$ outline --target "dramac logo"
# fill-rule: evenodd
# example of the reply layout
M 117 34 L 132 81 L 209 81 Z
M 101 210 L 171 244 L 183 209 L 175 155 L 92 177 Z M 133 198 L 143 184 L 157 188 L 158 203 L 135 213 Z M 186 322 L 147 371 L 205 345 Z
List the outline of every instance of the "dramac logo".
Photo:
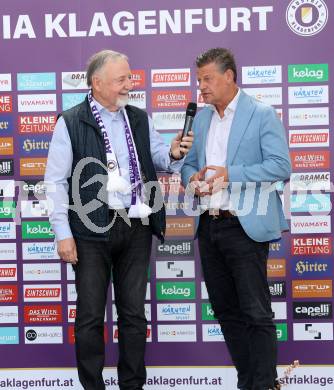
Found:
M 153 90 L 152 93 L 152 107 L 157 109 L 166 108 L 186 108 L 188 103 L 191 101 L 191 90 L 161 90 L 157 91 Z
M 65 90 L 71 90 L 88 89 L 87 82 L 86 72 L 79 71 L 77 72 L 62 72 L 62 89 Z
M 289 130 L 289 145 L 291 148 L 320 147 L 329 147 L 329 129 L 317 130 L 310 129 L 306 130 Z
M 129 103 L 130 104 L 135 106 L 141 109 L 146 109 L 146 92 L 144 91 L 130 91 L 128 95 Z
M 179 130 L 183 129 L 184 125 L 185 117 L 186 114 L 185 111 L 175 111 L 173 112 L 153 112 L 152 114 L 152 118 L 154 125 L 155 129 L 160 130 Z
M 190 68 L 183 69 L 151 69 L 151 81 L 152 87 L 157 87 L 190 86 Z
M 292 280 L 292 298 L 332 298 L 332 280 Z
M 173 256 L 178 257 L 190 257 L 194 256 L 194 244 L 192 240 L 167 240 L 162 244 L 159 242 L 157 242 L 156 252 L 156 256 L 161 257 L 169 257 Z
M 328 11 L 327 6 L 324 0 L 292 0 L 289 4 L 287 8 L 286 15 L 286 20 L 287 24 L 291 31 L 298 35 L 305 36 L 310 36 L 318 34 L 326 25 L 328 18 Z
M 44 133 L 53 133 L 57 118 L 56 115 L 45 115 L 31 115 L 33 116 L 20 115 L 18 118 L 18 130 L 20 134 L 35 133 L 39 134 Z
M 11 95 L 0 95 L 0 113 L 8 113 L 12 112 L 13 108 L 12 97 Z
M 330 165 L 330 155 L 329 151 L 325 150 L 318 151 L 291 151 L 290 153 L 292 165 L 293 169 L 301 170 L 302 169 L 329 169 Z
M 292 238 L 291 243 L 291 254 L 294 256 L 301 256 L 299 255 L 308 256 L 320 256 L 324 255 L 327 256 L 332 254 L 332 242 L 330 237 L 313 237 L 308 237 Z
M 157 304 L 157 321 L 196 321 L 196 307 L 195 303 L 180 303 L 178 304 Z
M 20 175 L 23 176 L 44 176 L 46 167 L 47 159 L 48 158 L 41 157 L 38 157 L 34 158 L 21 158 L 20 161 Z
M 332 302 L 327 302 L 321 301 L 323 302 L 293 302 L 293 319 L 331 319 L 333 315 L 332 312 Z
M 320 190 L 329 191 L 331 188 L 331 176 L 330 172 L 327 171 L 323 172 L 313 172 L 293 173 L 290 178 L 290 191 L 311 190 L 315 190 L 322 191 Z
M 62 322 L 62 309 L 61 305 L 31 305 L 27 306 L 24 306 L 24 322 L 27 323 L 58 323 Z
M 18 286 L 16 285 L 11 285 L 1 284 L 0 287 L 0 303 L 17 303 L 18 301 Z

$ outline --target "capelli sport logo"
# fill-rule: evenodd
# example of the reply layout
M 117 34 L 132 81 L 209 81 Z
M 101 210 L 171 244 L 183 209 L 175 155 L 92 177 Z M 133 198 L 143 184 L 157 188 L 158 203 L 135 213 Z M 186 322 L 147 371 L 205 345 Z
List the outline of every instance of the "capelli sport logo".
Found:
M 286 21 L 289 28 L 296 34 L 302 36 L 312 36 L 318 34 L 326 26 L 328 19 L 328 9 L 326 4 L 324 0 L 292 0 L 289 4 L 287 8 L 286 15 Z

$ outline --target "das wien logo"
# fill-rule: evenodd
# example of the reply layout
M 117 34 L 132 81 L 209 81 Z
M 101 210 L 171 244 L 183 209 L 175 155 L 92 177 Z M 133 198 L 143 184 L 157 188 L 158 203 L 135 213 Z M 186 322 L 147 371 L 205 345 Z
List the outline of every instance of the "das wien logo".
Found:
M 328 18 L 328 11 L 327 6 L 324 0 L 292 0 L 289 4 L 286 13 L 286 20 L 289 27 L 292 31 L 298 35 L 305 36 L 310 36 L 315 35 L 321 31 L 325 26 L 327 22 Z

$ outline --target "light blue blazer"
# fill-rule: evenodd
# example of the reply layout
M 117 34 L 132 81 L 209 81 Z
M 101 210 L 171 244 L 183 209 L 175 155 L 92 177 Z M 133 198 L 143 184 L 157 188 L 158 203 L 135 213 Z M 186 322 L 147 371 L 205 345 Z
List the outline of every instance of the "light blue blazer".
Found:
M 241 91 L 230 132 L 227 149 L 227 165 L 229 180 L 229 189 L 232 208 L 236 211 L 241 224 L 247 235 L 256 241 L 263 242 L 281 238 L 281 232 L 289 228 L 284 216 L 280 197 L 276 189 L 276 182 L 289 179 L 291 172 L 291 165 L 284 127 L 273 108 L 258 101 Z M 183 185 L 187 186 L 190 177 L 206 165 L 205 146 L 213 112 L 212 107 L 205 107 L 196 115 L 193 123 L 194 141 L 192 148 L 186 158 L 181 172 Z M 196 217 L 196 232 L 199 217 Z

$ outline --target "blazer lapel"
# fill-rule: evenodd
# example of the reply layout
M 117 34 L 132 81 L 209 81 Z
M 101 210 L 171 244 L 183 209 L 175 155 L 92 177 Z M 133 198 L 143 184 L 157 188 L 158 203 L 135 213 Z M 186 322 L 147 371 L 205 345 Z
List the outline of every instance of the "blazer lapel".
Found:
M 230 164 L 232 163 L 244 133 L 250 120 L 254 110 L 255 106 L 252 101 L 252 99 L 241 90 L 241 92 L 232 124 L 229 137 L 227 149 L 227 163 Z

